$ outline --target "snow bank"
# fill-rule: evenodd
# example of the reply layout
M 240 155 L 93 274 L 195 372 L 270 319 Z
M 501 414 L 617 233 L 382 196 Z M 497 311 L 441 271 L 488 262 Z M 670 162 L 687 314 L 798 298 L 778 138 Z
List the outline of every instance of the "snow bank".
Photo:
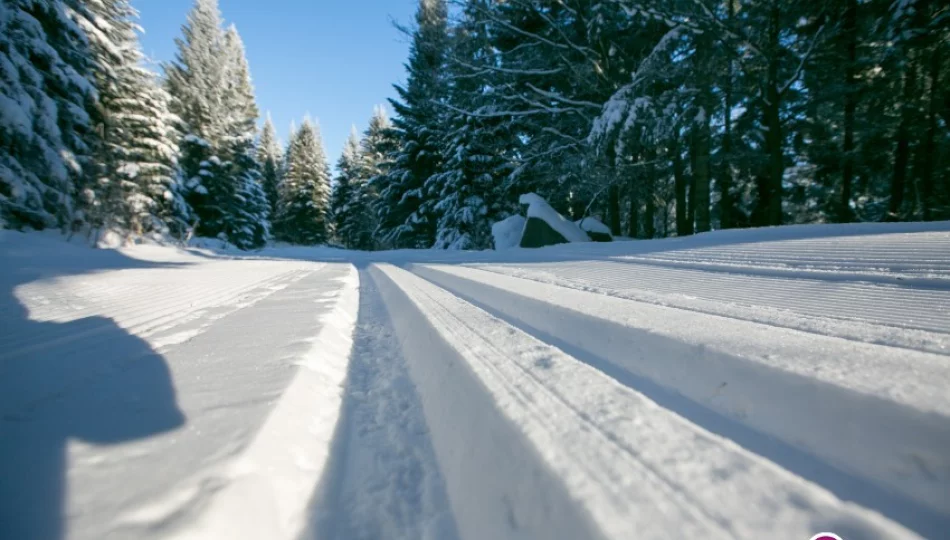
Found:
M 612 233 L 609 227 L 608 227 L 598 219 L 591 217 L 587 217 L 575 222 L 583 231 L 590 233 L 598 233 L 612 236 Z
M 521 196 L 519 200 L 520 204 L 524 205 L 528 205 L 527 216 L 529 218 L 534 217 L 545 221 L 549 226 L 560 234 L 570 242 L 590 242 L 588 235 L 575 224 L 562 216 L 556 211 L 541 197 L 533 193 L 529 193 Z
M 518 247 L 526 224 L 526 219 L 520 215 L 513 215 L 492 225 L 492 232 L 495 250 L 501 251 Z

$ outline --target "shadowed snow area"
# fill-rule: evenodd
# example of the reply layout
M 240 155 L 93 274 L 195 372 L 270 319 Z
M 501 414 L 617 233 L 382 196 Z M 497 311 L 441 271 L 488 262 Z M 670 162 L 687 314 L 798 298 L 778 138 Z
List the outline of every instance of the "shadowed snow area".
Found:
M 470 253 L 436 251 L 350 252 L 326 248 L 284 247 L 249 253 L 142 245 L 113 250 L 90 250 L 53 234 L 0 232 L 0 539 L 201 538 L 451 539 L 456 538 L 806 538 L 825 530 L 849 539 L 942 537 L 950 523 L 950 223 L 787 227 L 710 233 L 687 238 Z

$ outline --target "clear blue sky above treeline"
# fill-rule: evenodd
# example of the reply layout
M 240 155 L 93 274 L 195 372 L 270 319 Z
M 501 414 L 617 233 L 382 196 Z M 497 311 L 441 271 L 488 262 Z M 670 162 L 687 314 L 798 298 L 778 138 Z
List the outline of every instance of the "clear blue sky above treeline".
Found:
M 291 122 L 300 120 L 307 114 L 319 121 L 331 165 L 335 164 L 353 124 L 363 132 L 376 104 L 383 104 L 395 94 L 391 84 L 405 81 L 404 65 L 408 54 L 408 39 L 392 26 L 392 20 L 405 24 L 411 22 L 418 0 L 220 0 L 220 7 L 227 24 L 234 23 L 243 37 L 262 115 L 270 112 L 282 140 L 286 142 Z M 141 38 L 145 54 L 155 61 L 173 60 L 176 50 L 174 44 L 194 0 L 133 0 L 133 5 L 141 15 L 140 23 L 145 32 Z

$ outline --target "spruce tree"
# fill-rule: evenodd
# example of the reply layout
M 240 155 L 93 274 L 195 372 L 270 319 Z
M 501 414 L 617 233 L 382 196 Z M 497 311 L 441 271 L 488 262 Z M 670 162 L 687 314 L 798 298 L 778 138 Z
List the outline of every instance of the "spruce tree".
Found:
M 353 214 L 357 209 L 351 207 L 351 202 L 354 198 L 354 189 L 358 187 L 363 169 L 361 162 L 360 140 L 355 127 L 353 127 L 337 164 L 337 174 L 334 182 L 330 200 L 330 209 L 335 230 L 335 237 L 339 243 L 348 248 L 354 248 L 357 240 L 352 236 L 354 221 L 359 217 Z
M 329 215 L 330 171 L 319 130 L 309 119 L 305 119 L 301 127 L 293 133 L 286 155 L 285 171 L 279 189 L 278 209 L 274 222 L 275 236 L 277 240 L 302 245 L 314 245 L 327 243 L 333 233 Z
M 173 110 L 183 121 L 180 162 L 189 192 L 187 196 L 199 219 L 198 234 L 226 239 L 242 249 L 260 248 L 269 236 L 268 210 L 256 158 L 256 121 L 258 116 L 249 71 L 240 37 L 233 25 L 225 33 L 216 0 L 197 0 L 182 31 L 183 37 L 177 40 L 178 53 L 175 61 L 166 68 L 168 90 L 173 97 Z
M 100 143 L 95 156 L 95 171 L 97 178 L 93 189 L 96 195 L 91 218 L 96 225 L 137 235 L 150 232 L 180 234 L 187 227 L 190 211 L 183 198 L 178 173 L 174 121 L 168 110 L 169 97 L 159 85 L 155 74 L 143 66 L 143 58 L 136 33 L 136 14 L 127 0 L 89 0 L 87 4 L 93 16 L 84 27 L 91 42 L 97 66 L 95 80 L 98 91 L 101 118 Z
M 88 165 L 88 156 L 96 145 L 94 100 L 95 94 L 88 41 L 77 21 L 86 15 L 85 7 L 77 0 L 5 0 L 0 6 L 0 220 L 13 227 L 31 226 L 35 228 L 79 226 L 85 219 L 76 203 L 78 195 L 84 202 L 93 200 L 84 165 Z
M 280 146 L 271 117 L 268 115 L 260 135 L 257 147 L 257 160 L 261 168 L 261 181 L 270 209 L 272 217 L 276 211 L 278 195 L 278 189 L 282 172 L 283 152 Z
M 182 30 L 182 37 L 175 40 L 178 50 L 175 61 L 166 66 L 166 86 L 172 97 L 172 112 L 182 120 L 181 153 L 180 163 L 186 183 L 188 201 L 195 210 L 198 223 L 198 235 L 226 238 L 230 205 L 235 191 L 228 175 L 224 157 L 219 154 L 225 135 L 225 124 L 229 114 L 224 107 L 227 88 L 227 67 L 221 16 L 216 0 L 197 0 Z
M 505 178 L 512 172 L 510 151 L 517 146 L 507 118 L 485 117 L 465 112 L 489 109 L 492 103 L 491 95 L 479 91 L 485 84 L 485 77 L 468 77 L 472 67 L 492 62 L 492 54 L 486 26 L 479 21 L 473 5 L 464 11 L 461 23 L 453 29 L 451 59 L 448 69 L 452 83 L 448 102 L 450 106 L 445 115 L 444 124 L 446 135 L 440 145 L 442 169 L 427 180 L 427 192 L 438 194 L 433 209 L 437 217 L 436 248 L 447 249 L 486 249 L 492 246 L 491 224 L 509 216 L 514 207 L 506 202 L 502 187 Z
M 427 192 L 425 185 L 427 180 L 440 169 L 438 144 L 440 139 L 442 107 L 447 94 L 445 68 L 448 43 L 448 14 L 445 0 L 420 0 L 416 16 L 417 27 L 414 33 L 407 66 L 408 80 L 406 86 L 395 86 L 399 99 L 389 100 L 397 115 L 393 122 L 398 145 L 395 152 L 389 156 L 390 166 L 385 179 L 381 178 L 377 185 L 380 195 L 377 209 L 380 222 L 379 234 L 387 243 L 399 248 L 429 248 L 434 244 L 436 225 L 432 209 L 437 194 Z
M 227 85 L 224 100 L 225 107 L 230 115 L 226 118 L 221 153 L 227 161 L 229 181 L 233 183 L 233 196 L 228 209 L 228 224 L 227 229 L 229 240 L 242 249 L 260 248 L 270 236 L 269 207 L 263 186 L 260 167 L 256 159 L 256 123 L 259 115 L 243 43 L 233 24 L 225 33 L 224 46 Z
M 396 146 L 391 123 L 385 109 L 381 106 L 377 106 L 360 143 L 360 172 L 352 184 L 349 206 L 352 219 L 348 222 L 347 236 L 353 240 L 353 249 L 368 250 L 375 250 L 387 244 L 376 236 L 379 222 L 375 211 L 379 197 L 376 187 L 378 183 L 376 179 L 385 178 L 387 165 L 386 156 L 391 154 Z

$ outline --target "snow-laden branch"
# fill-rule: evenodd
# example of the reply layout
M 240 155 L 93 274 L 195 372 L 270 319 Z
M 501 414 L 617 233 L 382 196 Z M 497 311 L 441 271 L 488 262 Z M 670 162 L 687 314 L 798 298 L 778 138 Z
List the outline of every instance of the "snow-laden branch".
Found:
M 812 56 L 817 47 L 818 44 L 825 26 L 823 24 L 817 31 L 807 51 L 801 56 L 800 61 L 793 75 L 780 87 L 778 91 L 780 95 L 784 94 L 799 78 L 804 69 L 805 65 Z
M 559 74 L 563 72 L 564 68 L 546 69 L 515 69 L 489 65 L 477 66 L 453 57 L 452 61 L 458 65 L 473 70 L 480 70 L 463 76 L 464 77 L 470 77 L 483 75 L 489 73 L 500 73 L 517 75 L 536 76 L 543 76 Z
M 522 2 L 517 2 L 518 4 L 531 10 L 545 21 L 553 29 L 559 34 L 562 41 L 572 49 L 579 53 L 598 67 L 598 72 L 602 72 L 596 59 L 599 55 L 592 49 L 585 46 L 578 45 L 569 38 L 564 31 L 562 25 L 551 19 L 549 15 L 540 10 L 536 9 L 534 5 L 529 6 Z
M 502 100 L 509 101 L 517 101 L 528 105 L 538 110 L 543 110 L 551 114 L 575 113 L 582 117 L 586 121 L 592 120 L 588 115 L 584 113 L 582 109 L 578 107 L 559 107 L 548 105 L 516 92 L 508 96 L 500 96 Z
M 647 56 L 641 62 L 638 68 L 631 76 L 631 82 L 618 89 L 603 106 L 601 114 L 594 121 L 587 141 L 592 143 L 608 137 L 618 129 L 622 121 L 625 130 L 631 124 L 631 116 L 635 119 L 637 111 L 646 106 L 652 106 L 652 101 L 648 98 L 636 94 L 637 89 L 644 82 L 651 79 L 655 71 L 655 67 L 663 54 L 679 37 L 683 27 L 675 26 L 662 36 Z
M 546 98 L 568 104 L 591 108 L 599 110 L 602 108 L 602 104 L 581 100 L 574 100 L 557 93 L 543 90 L 538 88 L 530 83 L 526 83 L 527 87 L 536 93 Z
M 540 130 L 544 133 L 549 133 L 554 135 L 565 139 L 570 141 L 575 144 L 581 145 L 586 144 L 586 140 L 565 133 L 555 128 L 547 126 Z
M 570 112 L 578 112 L 578 109 L 563 109 L 549 108 L 529 110 L 509 110 L 485 112 L 483 111 L 470 111 L 462 109 L 446 103 L 436 102 L 439 105 L 454 112 L 475 118 L 496 118 L 521 117 L 556 114 Z

